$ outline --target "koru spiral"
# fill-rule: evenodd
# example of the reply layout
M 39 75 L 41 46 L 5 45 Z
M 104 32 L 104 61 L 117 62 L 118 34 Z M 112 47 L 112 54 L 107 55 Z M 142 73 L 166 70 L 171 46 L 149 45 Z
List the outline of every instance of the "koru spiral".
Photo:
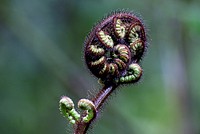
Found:
M 145 28 L 141 20 L 137 16 L 132 13 L 124 11 L 119 11 L 121 12 L 116 12 L 109 15 L 96 25 L 85 40 L 85 46 L 84 50 L 85 58 L 86 63 L 89 69 L 96 77 L 100 79 L 103 84 L 117 84 L 115 85 L 122 84 L 131 83 L 135 82 L 139 80 L 142 74 L 142 69 L 138 64 L 142 57 L 144 53 L 146 46 L 146 33 Z

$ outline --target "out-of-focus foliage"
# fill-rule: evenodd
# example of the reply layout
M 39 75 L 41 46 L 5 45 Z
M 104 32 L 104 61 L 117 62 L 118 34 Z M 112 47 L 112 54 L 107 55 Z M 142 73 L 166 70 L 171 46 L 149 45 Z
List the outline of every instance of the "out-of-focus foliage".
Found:
M 0 3 L 0 134 L 63 134 L 72 132 L 71 127 L 58 111 L 58 103 L 60 96 L 65 95 L 69 96 L 76 102 L 81 98 L 87 97 L 88 94 L 93 94 L 99 90 L 98 84 L 86 68 L 83 59 L 83 43 L 86 36 L 94 24 L 108 12 L 118 9 L 130 9 L 141 15 L 145 22 L 149 37 L 149 48 L 142 62 L 144 70 L 144 75 L 142 80 L 138 84 L 120 88 L 111 98 L 99 118 L 95 123 L 91 133 L 98 134 L 194 134 L 200 133 L 200 82 L 198 82 L 200 78 L 200 52 L 200 0 L 142 0 L 138 1 L 130 0 L 25 0 L 1 0 Z

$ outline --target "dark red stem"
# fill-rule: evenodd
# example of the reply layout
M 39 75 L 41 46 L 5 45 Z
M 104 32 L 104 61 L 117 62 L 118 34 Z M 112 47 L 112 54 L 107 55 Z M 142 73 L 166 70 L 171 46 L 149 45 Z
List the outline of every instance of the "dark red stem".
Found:
M 99 110 L 105 101 L 107 99 L 117 86 L 112 86 L 112 85 L 110 86 L 104 86 L 102 90 L 100 90 L 100 91 L 92 100 L 95 106 L 96 110 L 96 115 L 98 115 Z M 86 134 L 86 133 L 88 129 L 91 124 L 91 122 L 97 117 L 95 116 L 90 122 L 86 123 L 82 121 L 78 122 L 75 127 L 75 131 L 74 134 Z M 84 115 L 83 113 L 82 117 Z

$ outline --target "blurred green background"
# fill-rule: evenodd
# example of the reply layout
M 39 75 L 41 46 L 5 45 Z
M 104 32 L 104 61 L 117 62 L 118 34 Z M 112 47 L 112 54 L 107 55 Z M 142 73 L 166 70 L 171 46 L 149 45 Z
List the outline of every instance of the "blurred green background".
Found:
M 147 27 L 149 38 L 149 48 L 142 62 L 144 73 L 142 80 L 137 84 L 120 88 L 110 99 L 104 107 L 103 111 L 93 126 L 89 133 L 100 134 L 200 134 L 200 81 L 200 61 L 200 0 L 109 0 L 6 0 L 1 0 L 0 3 L 0 134 L 59 134 L 72 133 L 72 128 L 59 112 L 58 107 L 58 101 L 63 94 L 71 97 L 75 103 L 81 98 L 85 98 L 98 91 L 100 87 L 97 82 L 96 78 L 92 77 L 84 64 L 83 53 L 83 43 L 87 34 L 95 23 L 109 12 L 118 9 L 129 9 L 142 16 Z

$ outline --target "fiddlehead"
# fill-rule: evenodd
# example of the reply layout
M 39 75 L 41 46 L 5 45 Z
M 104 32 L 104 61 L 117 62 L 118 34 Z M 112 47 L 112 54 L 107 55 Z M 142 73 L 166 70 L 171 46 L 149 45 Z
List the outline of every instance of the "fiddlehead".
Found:
M 146 32 L 143 24 L 140 19 L 131 12 L 121 11 L 110 14 L 105 18 L 101 21 L 95 26 L 87 37 L 84 43 L 84 54 L 86 65 L 93 75 L 97 77 L 104 86 L 95 97 L 90 100 L 86 99 L 81 99 L 78 103 L 79 108 L 85 111 L 80 116 L 74 109 L 71 100 L 66 104 L 66 102 L 63 109 L 62 106 L 64 105 L 60 105 L 60 108 L 63 114 L 67 116 L 71 123 L 75 124 L 75 134 L 85 134 L 87 130 L 91 123 L 97 115 L 101 106 L 111 93 L 121 84 L 135 83 L 141 78 L 142 74 L 142 69 L 139 64 L 144 52 L 147 45 L 146 36 Z M 71 109 L 76 116 L 70 114 Z M 66 107 L 71 104 L 70 109 Z M 64 108 L 64 112 L 62 111 Z
M 104 84 L 113 84 L 118 85 L 118 84 L 130 83 L 139 80 L 142 74 L 142 69 L 136 69 L 141 72 L 135 72 L 141 75 L 134 75 L 135 70 L 131 67 L 138 63 L 142 57 L 146 46 L 146 36 L 144 27 L 142 23 L 133 13 L 127 12 L 118 12 L 111 15 L 106 18 L 101 22 L 94 27 L 92 31 L 89 35 L 85 42 L 85 57 L 86 63 L 91 72 L 97 77 L 101 79 Z

